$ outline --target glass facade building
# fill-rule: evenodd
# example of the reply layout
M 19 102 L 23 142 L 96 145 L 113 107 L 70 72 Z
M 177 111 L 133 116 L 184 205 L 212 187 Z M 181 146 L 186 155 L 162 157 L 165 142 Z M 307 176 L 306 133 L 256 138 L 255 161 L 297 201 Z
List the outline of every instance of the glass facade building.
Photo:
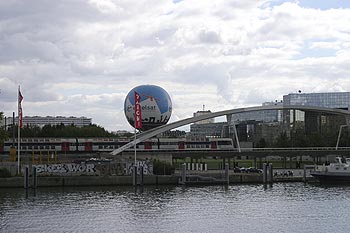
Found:
M 350 92 L 332 92 L 328 93 L 296 93 L 290 94 L 283 96 L 283 104 L 286 105 L 300 105 L 320 107 L 335 108 L 339 109 L 350 110 Z
M 289 124 L 289 128 L 293 131 L 297 130 L 298 127 L 302 126 L 306 134 L 318 133 L 325 134 L 329 134 L 338 130 L 340 126 L 346 123 L 344 117 L 326 114 L 322 114 L 309 111 L 304 112 L 296 110 L 290 110 L 284 112 L 284 123 Z M 350 110 L 350 92 L 331 92 L 327 93 L 294 93 L 283 96 L 283 105 L 298 105 L 318 107 L 333 108 L 337 109 Z
M 336 136 L 340 126 L 346 124 L 346 120 L 344 116 L 309 111 L 291 110 L 263 110 L 265 111 L 248 112 L 237 114 L 233 114 L 230 123 L 231 127 L 236 124 L 239 139 L 243 141 L 249 141 L 257 145 L 261 139 L 268 143 L 272 143 L 282 133 L 286 133 L 289 138 L 293 141 L 296 135 L 329 135 L 330 140 L 336 139 Z M 350 111 L 350 92 L 332 92 L 328 93 L 293 93 L 283 96 L 283 101 L 277 102 L 271 102 L 263 103 L 263 106 L 274 105 L 281 105 L 285 106 L 290 105 L 298 105 L 314 107 L 319 107 L 341 109 Z

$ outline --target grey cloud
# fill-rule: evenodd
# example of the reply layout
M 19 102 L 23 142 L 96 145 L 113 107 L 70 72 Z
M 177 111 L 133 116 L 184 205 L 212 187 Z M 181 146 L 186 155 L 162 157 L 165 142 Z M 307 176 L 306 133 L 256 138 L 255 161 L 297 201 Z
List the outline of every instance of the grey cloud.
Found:
M 221 43 L 222 41 L 220 36 L 217 32 L 213 31 L 201 30 L 199 34 L 199 36 L 200 42 L 205 43 Z

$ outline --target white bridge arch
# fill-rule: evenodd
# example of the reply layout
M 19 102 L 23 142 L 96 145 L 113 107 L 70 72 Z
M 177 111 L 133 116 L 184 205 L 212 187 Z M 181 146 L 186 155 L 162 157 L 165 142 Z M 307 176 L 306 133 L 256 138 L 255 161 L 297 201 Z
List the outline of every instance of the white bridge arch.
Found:
M 273 105 L 269 106 L 258 106 L 254 107 L 240 108 L 215 112 L 209 114 L 192 117 L 181 120 L 164 125 L 144 132 L 138 135 L 136 139 L 130 142 L 111 152 L 112 155 L 116 155 L 129 148 L 141 142 L 150 138 L 166 131 L 180 127 L 189 124 L 203 120 L 223 116 L 227 116 L 228 120 L 232 114 L 248 112 L 260 111 L 269 110 L 296 110 L 317 112 L 322 113 L 326 113 L 334 115 L 343 115 L 346 119 L 347 125 L 350 125 L 350 111 L 339 109 L 328 108 L 297 105 Z

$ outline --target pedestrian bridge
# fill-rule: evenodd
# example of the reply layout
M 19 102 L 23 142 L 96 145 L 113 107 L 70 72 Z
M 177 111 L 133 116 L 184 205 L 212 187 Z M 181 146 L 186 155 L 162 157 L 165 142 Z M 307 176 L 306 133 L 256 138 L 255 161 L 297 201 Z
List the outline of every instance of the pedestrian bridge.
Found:
M 192 117 L 181 120 L 164 125 L 141 133 L 137 135 L 136 139 L 111 152 L 112 155 L 116 155 L 131 147 L 152 137 L 169 130 L 173 129 L 203 120 L 214 118 L 222 116 L 226 116 L 229 122 L 233 114 L 251 112 L 270 110 L 295 110 L 308 111 L 326 114 L 335 115 L 339 115 L 344 116 L 348 125 L 350 125 L 350 111 L 339 109 L 327 108 L 321 107 L 317 107 L 298 105 L 272 105 L 270 106 L 262 106 L 242 108 L 233 109 L 215 112 L 209 114 Z

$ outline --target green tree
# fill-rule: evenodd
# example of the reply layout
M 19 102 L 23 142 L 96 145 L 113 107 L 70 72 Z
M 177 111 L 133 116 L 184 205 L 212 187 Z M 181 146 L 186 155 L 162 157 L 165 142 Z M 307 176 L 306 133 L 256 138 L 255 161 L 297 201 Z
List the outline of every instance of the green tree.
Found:
M 0 129 L 0 146 L 2 146 L 4 142 L 8 137 L 8 135 L 6 131 L 5 132 L 5 128 L 6 126 L 2 127 Z M 0 112 L 0 122 L 3 122 L 3 112 Z
M 275 147 L 282 148 L 290 147 L 290 142 L 288 137 L 286 133 L 287 132 L 282 132 L 277 138 Z
M 28 125 L 24 126 L 21 130 L 21 136 L 24 137 L 71 137 L 69 138 L 76 137 L 81 137 L 79 138 L 88 137 L 111 137 L 115 135 L 105 130 L 103 127 L 92 124 L 87 126 L 82 127 L 78 127 L 74 125 L 70 125 L 66 126 L 62 124 L 57 125 L 46 125 L 41 128 L 37 126 L 32 126 Z

